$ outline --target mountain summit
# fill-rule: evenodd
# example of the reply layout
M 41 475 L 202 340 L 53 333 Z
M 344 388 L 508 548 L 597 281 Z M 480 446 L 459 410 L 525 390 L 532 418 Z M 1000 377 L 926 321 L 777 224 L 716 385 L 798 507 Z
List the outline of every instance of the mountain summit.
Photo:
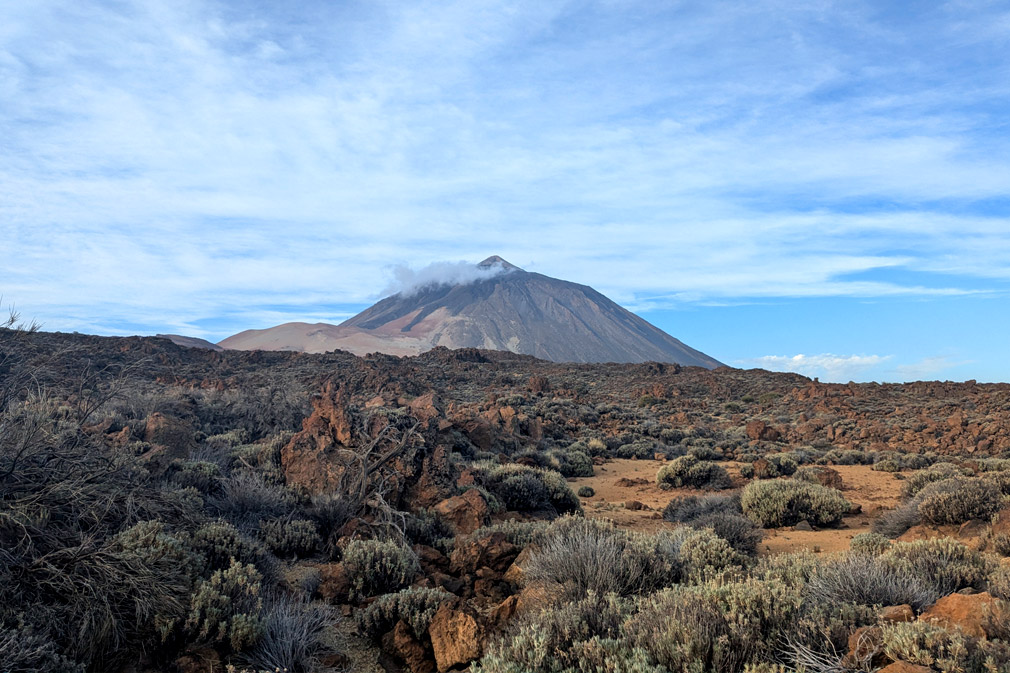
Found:
M 288 323 L 264 330 L 248 330 L 223 340 L 219 345 L 227 349 L 320 352 L 340 349 L 359 354 L 378 352 L 410 356 L 441 345 L 450 348 L 472 347 L 516 352 L 558 362 L 634 362 L 657 361 L 714 368 L 722 363 L 690 347 L 622 307 L 590 287 L 526 271 L 495 255 L 476 265 L 481 272 L 468 282 L 442 283 L 434 282 L 389 296 L 339 325 Z

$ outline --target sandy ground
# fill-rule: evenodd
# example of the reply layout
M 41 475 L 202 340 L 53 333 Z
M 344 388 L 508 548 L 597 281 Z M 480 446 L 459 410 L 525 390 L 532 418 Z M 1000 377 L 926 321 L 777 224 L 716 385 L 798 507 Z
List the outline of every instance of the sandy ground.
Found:
M 671 528 L 674 524 L 662 521 L 661 511 L 672 498 L 681 495 L 706 493 L 695 489 L 661 490 L 655 482 L 657 472 L 665 463 L 661 461 L 625 459 L 616 459 L 596 467 L 594 476 L 570 480 L 574 491 L 587 484 L 595 490 L 595 496 L 581 499 L 587 516 L 611 519 L 620 526 L 639 531 L 653 531 Z M 853 535 L 869 531 L 873 518 L 882 510 L 898 505 L 901 482 L 890 473 L 873 471 L 869 466 L 851 466 L 831 466 L 842 475 L 844 484 L 843 493 L 849 501 L 862 506 L 863 514 L 846 518 L 840 528 L 809 531 L 798 531 L 788 528 L 767 530 L 761 548 L 764 553 L 782 553 L 808 549 L 815 552 L 831 553 L 846 550 Z M 747 483 L 739 475 L 739 464 L 725 463 L 736 484 L 741 487 Z M 626 502 L 638 501 L 645 507 L 640 510 L 627 509 Z

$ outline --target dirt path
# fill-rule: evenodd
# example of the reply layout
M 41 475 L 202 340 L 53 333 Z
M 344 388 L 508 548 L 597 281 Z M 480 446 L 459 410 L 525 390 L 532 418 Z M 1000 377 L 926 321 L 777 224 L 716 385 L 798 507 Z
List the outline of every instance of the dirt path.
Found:
M 581 499 L 587 516 L 611 519 L 619 526 L 638 531 L 655 531 L 674 527 L 662 519 L 662 510 L 674 497 L 690 494 L 700 495 L 706 492 L 695 489 L 661 490 L 655 481 L 658 470 L 665 464 L 661 461 L 624 459 L 616 459 L 596 467 L 595 476 L 571 480 L 574 491 L 587 484 L 595 490 L 595 496 Z M 843 493 L 853 504 L 861 505 L 863 512 L 859 515 L 846 518 L 840 528 L 809 531 L 799 531 L 788 528 L 767 530 L 761 548 L 764 553 L 783 553 L 807 549 L 817 552 L 831 553 L 846 550 L 853 535 L 869 531 L 873 520 L 881 510 L 894 507 L 899 501 L 900 483 L 891 473 L 873 471 L 869 466 L 831 466 L 840 473 L 844 482 Z M 739 464 L 724 463 L 739 488 L 748 483 L 739 476 Z M 641 502 L 643 509 L 627 509 L 627 503 Z

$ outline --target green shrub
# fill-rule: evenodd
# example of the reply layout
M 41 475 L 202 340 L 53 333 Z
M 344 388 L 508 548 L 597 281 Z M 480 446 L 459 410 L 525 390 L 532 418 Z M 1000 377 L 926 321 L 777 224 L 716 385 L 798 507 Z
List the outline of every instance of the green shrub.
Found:
M 195 530 L 189 539 L 189 547 L 205 560 L 202 574 L 207 574 L 213 571 L 230 568 L 233 559 L 243 563 L 252 563 L 263 573 L 272 574 L 272 565 L 264 548 L 256 541 L 246 536 L 230 523 L 222 520 L 217 520 L 206 523 Z
M 261 637 L 263 632 L 261 586 L 261 574 L 251 565 L 242 565 L 234 559 L 228 569 L 215 571 L 210 578 L 199 583 L 191 598 L 190 612 L 185 624 L 186 630 L 201 641 L 211 643 L 225 643 L 237 651 L 249 646 Z
M 524 567 L 524 582 L 551 587 L 574 599 L 580 599 L 591 593 L 598 595 L 613 593 L 624 596 L 665 586 L 678 580 L 681 570 L 679 541 L 667 536 L 649 536 L 633 535 L 606 521 L 569 516 L 560 518 L 551 524 L 538 541 L 539 548 L 530 555 Z
M 855 553 L 820 564 L 807 584 L 807 594 L 815 601 L 826 604 L 852 603 L 869 606 L 875 605 L 882 606 L 908 604 L 919 610 L 934 603 L 941 595 L 930 585 L 918 577 L 873 555 Z
M 207 494 L 217 493 L 221 487 L 221 471 L 218 465 L 210 461 L 174 460 L 166 474 L 169 479 L 180 486 L 196 488 L 200 493 Z
M 732 567 L 742 567 L 747 559 L 732 547 L 728 541 L 706 527 L 689 531 L 681 528 L 678 555 L 683 575 L 688 578 L 697 580 Z
M 524 673 L 539 672 L 574 673 L 583 670 L 583 657 L 589 655 L 582 645 L 595 639 L 618 640 L 621 634 L 621 626 L 631 607 L 627 601 L 611 596 L 590 595 L 578 601 L 563 603 L 546 610 L 524 614 L 517 618 L 509 630 L 488 645 L 480 662 L 471 666 L 472 673 Z M 634 652 L 625 660 L 626 650 L 621 646 L 621 656 L 609 661 L 613 668 L 605 668 L 599 673 L 661 673 L 643 664 L 641 668 L 630 667 L 631 662 L 644 660 L 644 651 Z
M 388 632 L 401 620 L 408 624 L 417 638 L 422 639 L 427 632 L 430 623 L 439 605 L 454 596 L 441 588 L 410 587 L 401 591 L 381 596 L 357 614 L 357 625 L 360 632 L 369 637 L 375 639 Z
M 886 537 L 878 533 L 870 532 L 857 534 L 850 541 L 851 552 L 878 556 L 891 547 L 891 541 Z
M 713 597 L 700 597 L 693 592 L 673 588 L 658 593 L 641 603 L 639 610 L 627 620 L 624 630 L 632 644 L 646 651 L 659 664 L 672 673 L 695 673 L 699 671 L 735 671 L 741 668 L 746 659 L 733 636 L 730 624 Z
M 717 512 L 696 517 L 686 524 L 694 529 L 708 529 L 713 531 L 715 535 L 724 540 L 736 551 L 744 555 L 753 556 L 757 554 L 758 546 L 763 538 L 763 534 L 756 524 L 749 518 L 737 513 Z
M 994 569 L 988 577 L 987 590 L 993 597 L 1006 601 L 1010 601 L 1010 568 L 1001 564 Z
M 569 448 L 565 450 L 557 450 L 550 452 L 550 456 L 556 463 L 558 471 L 565 477 L 589 477 L 593 476 L 594 472 L 593 462 L 589 455 L 583 452 Z
M 354 601 L 399 590 L 411 582 L 419 567 L 417 557 L 409 547 L 391 540 L 351 540 L 344 549 L 343 562 L 351 587 L 350 599 Z
M 661 468 L 657 475 L 657 482 L 661 485 L 665 484 L 675 488 L 690 487 L 709 489 L 721 489 L 730 487 L 732 484 L 728 474 L 722 466 L 710 461 L 700 461 L 692 455 L 686 455 L 675 459 Z
M 769 454 L 764 457 L 764 460 L 755 461 L 752 465 L 753 471 L 753 477 L 760 479 L 768 479 L 792 475 L 798 470 L 798 464 L 792 457 L 784 454 Z
M 580 497 L 587 498 L 595 496 L 595 491 L 592 487 L 587 485 L 584 485 L 579 488 L 577 495 Z
M 260 619 L 261 635 L 253 644 L 242 651 L 234 660 L 238 663 L 258 671 L 274 672 L 307 673 L 323 669 L 319 657 L 330 649 L 328 642 L 337 617 L 329 606 L 281 595 L 272 598 L 265 603 Z
M 878 558 L 900 571 L 934 588 L 942 596 L 964 588 L 984 589 L 987 578 L 996 565 L 995 559 L 949 538 L 940 538 L 911 542 L 896 542 Z
M 970 638 L 957 630 L 949 631 L 939 626 L 923 622 L 909 622 L 882 626 L 882 642 L 884 654 L 892 659 L 902 661 L 947 673 L 981 673 L 981 666 Z
M 917 471 L 909 476 L 902 486 L 902 497 L 906 499 L 914 497 L 922 488 L 931 483 L 945 480 L 953 477 L 970 475 L 971 471 L 949 463 L 936 463 L 928 469 Z
M 423 509 L 411 514 L 405 515 L 405 532 L 408 539 L 414 543 L 426 545 L 437 549 L 448 555 L 452 550 L 454 543 L 455 532 L 451 524 L 440 514 L 432 510 Z
M 316 525 L 313 521 L 300 519 L 273 519 L 260 522 L 260 535 L 265 545 L 275 554 L 282 557 L 304 557 L 311 554 L 319 548 L 321 541 Z
M 578 499 L 561 474 L 551 469 L 537 468 L 512 463 L 503 465 L 483 463 L 473 465 L 480 473 L 485 487 L 511 511 L 533 511 L 552 508 L 559 513 L 581 512 L 581 506 Z
M 889 472 L 893 473 L 901 471 L 901 465 L 897 460 L 889 459 L 876 462 L 872 465 L 872 469 L 876 471 Z
M 741 498 L 741 507 L 746 515 L 760 525 L 767 528 L 794 525 L 804 519 L 813 525 L 828 526 L 837 525 L 852 506 L 837 490 L 801 481 L 789 479 L 782 480 L 751 482 L 743 491 Z
M 620 445 L 614 452 L 615 457 L 619 458 L 652 459 L 656 452 L 660 450 L 660 446 L 657 442 L 650 440 L 639 440 L 634 442 Z
M 663 511 L 663 518 L 668 521 L 682 523 L 688 523 L 702 517 L 714 514 L 737 514 L 741 512 L 739 499 L 733 496 L 721 495 L 707 495 L 703 496 L 688 495 L 677 497 L 671 500 Z
M 985 478 L 955 477 L 927 484 L 918 493 L 918 512 L 922 521 L 936 525 L 952 524 L 957 525 L 976 519 L 988 520 L 1002 508 L 1003 497 L 995 483 Z

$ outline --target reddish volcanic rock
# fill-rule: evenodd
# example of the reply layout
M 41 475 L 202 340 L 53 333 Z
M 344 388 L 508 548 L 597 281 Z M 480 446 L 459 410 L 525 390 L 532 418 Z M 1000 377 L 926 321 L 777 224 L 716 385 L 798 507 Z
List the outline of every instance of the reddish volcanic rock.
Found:
M 438 671 L 442 673 L 456 666 L 467 664 L 481 656 L 486 635 L 486 628 L 482 618 L 470 604 L 460 600 L 442 604 L 436 612 L 429 626 L 429 634 Z
M 969 595 L 955 593 L 942 598 L 920 615 L 919 620 L 937 625 L 949 630 L 958 629 L 968 635 L 981 638 L 987 637 L 986 628 L 987 619 L 996 605 L 996 600 L 989 594 L 985 592 Z
M 461 495 L 452 497 L 442 501 L 435 505 L 434 510 L 451 522 L 459 534 L 468 534 L 487 524 L 490 519 L 490 509 L 483 495 L 475 488 L 470 488 Z

